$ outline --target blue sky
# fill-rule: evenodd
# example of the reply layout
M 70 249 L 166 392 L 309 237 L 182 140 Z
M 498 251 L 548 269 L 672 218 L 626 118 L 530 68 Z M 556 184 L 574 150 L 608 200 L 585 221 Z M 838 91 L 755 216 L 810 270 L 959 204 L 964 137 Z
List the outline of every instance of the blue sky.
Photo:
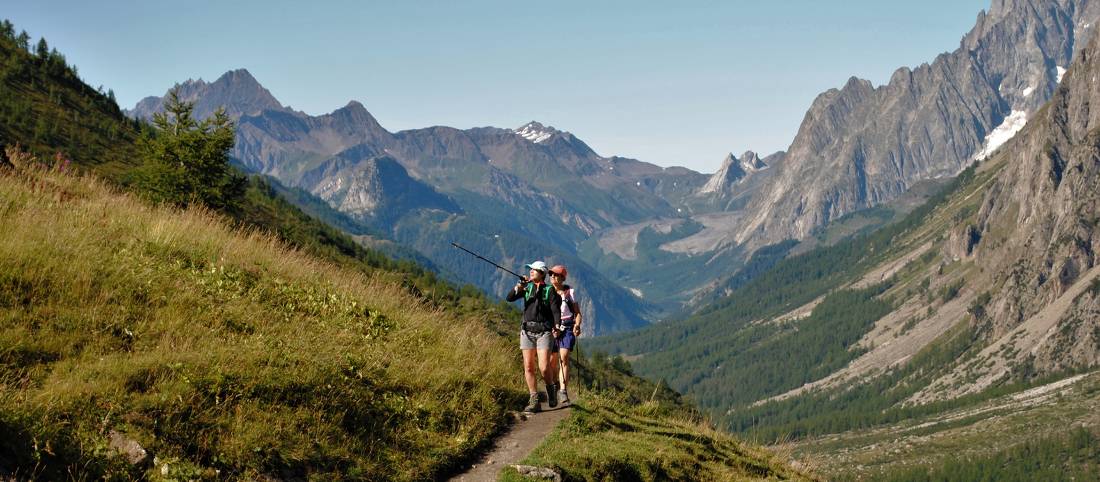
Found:
M 9 0 L 1 15 L 63 52 L 88 83 L 113 89 L 124 108 L 147 95 L 159 95 L 176 82 L 192 78 L 211 80 L 234 68 L 246 68 L 283 103 L 311 114 L 329 112 L 353 99 L 361 101 L 390 131 L 435 125 L 516 127 L 532 119 L 575 133 L 602 155 L 624 155 L 663 165 L 682 165 L 706 172 L 715 171 L 726 152 L 752 149 L 764 154 L 787 148 L 814 96 L 856 75 L 881 85 L 899 67 L 929 62 L 939 53 L 953 50 L 989 0 L 933 0 L 914 2 L 790 0 L 782 1 L 668 2 L 613 1 L 555 2 L 420 1 L 368 2 L 191 1 L 183 3 L 152 1 L 65 2 L 46 0 Z

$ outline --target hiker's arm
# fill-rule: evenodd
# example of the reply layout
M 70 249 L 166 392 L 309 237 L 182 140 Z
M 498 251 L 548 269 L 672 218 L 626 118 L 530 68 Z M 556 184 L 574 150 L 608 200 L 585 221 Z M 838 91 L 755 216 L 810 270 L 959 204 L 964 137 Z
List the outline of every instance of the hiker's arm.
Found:
M 509 302 L 515 301 L 522 297 L 523 283 L 517 283 L 508 293 L 506 296 L 506 300 Z
M 580 308 L 580 302 L 575 303 L 576 310 L 574 314 L 574 322 L 573 329 L 574 335 L 579 336 L 581 332 L 582 316 L 583 318 Z

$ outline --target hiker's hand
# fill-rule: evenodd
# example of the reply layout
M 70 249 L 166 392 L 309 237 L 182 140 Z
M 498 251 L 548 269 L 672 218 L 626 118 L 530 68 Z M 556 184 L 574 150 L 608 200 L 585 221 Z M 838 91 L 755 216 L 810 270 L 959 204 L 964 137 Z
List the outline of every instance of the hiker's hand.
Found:
M 576 336 L 580 336 L 581 332 L 580 326 L 578 325 L 574 325 L 572 330 L 574 335 Z
M 553 337 L 557 338 L 561 336 L 562 332 L 563 331 L 556 329 L 558 328 L 554 328 L 552 331 Z

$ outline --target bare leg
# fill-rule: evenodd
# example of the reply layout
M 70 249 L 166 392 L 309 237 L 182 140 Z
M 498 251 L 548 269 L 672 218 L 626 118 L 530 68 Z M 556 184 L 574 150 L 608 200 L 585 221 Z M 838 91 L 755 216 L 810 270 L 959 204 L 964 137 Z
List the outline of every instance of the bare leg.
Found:
M 569 376 L 569 358 L 571 350 L 563 348 L 560 351 L 560 355 L 559 359 L 561 364 L 562 377 L 561 382 L 561 389 L 566 390 L 568 384 Z
M 548 390 L 550 386 L 554 383 L 553 373 L 550 369 L 551 364 L 550 361 L 550 349 L 538 349 L 537 351 L 539 367 L 542 372 L 544 382 Z M 533 379 L 529 384 L 530 387 L 533 383 Z
M 536 370 L 536 349 L 525 349 L 522 350 L 525 380 L 530 393 L 537 393 Z M 541 353 L 539 353 L 539 358 L 541 358 Z

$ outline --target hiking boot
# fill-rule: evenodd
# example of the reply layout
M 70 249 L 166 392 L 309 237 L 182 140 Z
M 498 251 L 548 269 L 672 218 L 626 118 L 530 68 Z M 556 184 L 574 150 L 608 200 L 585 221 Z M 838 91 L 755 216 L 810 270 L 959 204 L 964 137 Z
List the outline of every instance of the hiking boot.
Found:
M 570 404 L 570 400 L 568 394 L 565 389 L 563 389 L 558 392 L 559 403 L 562 405 Z
M 530 395 L 529 400 L 524 410 L 525 414 L 526 413 L 532 414 L 540 411 L 541 407 L 540 408 L 539 393 L 534 393 Z
M 547 387 L 547 394 L 548 404 L 550 408 L 554 408 L 558 405 L 557 388 L 558 384 L 552 384 Z

